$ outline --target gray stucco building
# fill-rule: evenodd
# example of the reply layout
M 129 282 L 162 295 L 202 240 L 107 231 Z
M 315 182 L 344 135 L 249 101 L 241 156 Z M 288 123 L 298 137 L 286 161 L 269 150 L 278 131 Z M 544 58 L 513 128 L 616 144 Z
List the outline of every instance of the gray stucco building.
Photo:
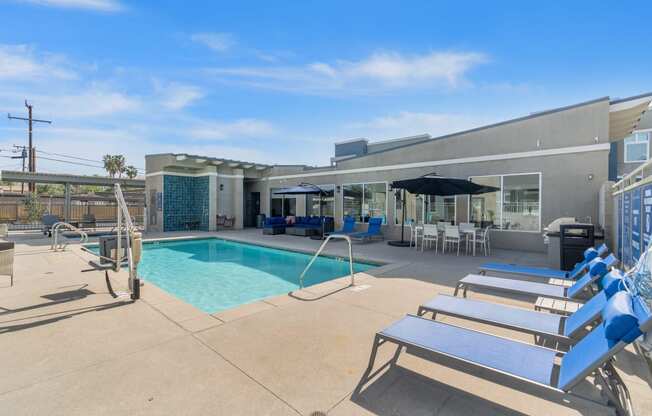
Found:
M 411 220 L 430 222 L 440 221 L 473 222 L 482 226 L 493 225 L 492 242 L 494 247 L 515 248 L 538 251 L 544 250 L 542 231 L 547 224 L 559 217 L 574 217 L 599 223 L 604 214 L 600 209 L 600 189 L 608 181 L 617 144 L 639 127 L 640 116 L 650 107 L 651 94 L 612 101 L 607 97 L 440 137 L 423 135 L 379 142 L 357 139 L 336 143 L 330 167 L 312 167 L 301 165 L 266 165 L 205 156 L 178 154 L 159 154 L 146 156 L 148 208 L 148 227 L 155 231 L 173 230 L 191 226 L 207 230 L 215 229 L 217 214 L 235 217 L 235 227 L 253 226 L 256 213 L 263 213 L 269 216 L 292 215 L 318 215 L 318 204 L 313 196 L 277 196 L 273 190 L 306 182 L 320 186 L 328 193 L 323 206 L 324 214 L 335 218 L 336 227 L 340 225 L 345 214 L 355 217 L 361 228 L 370 217 L 383 217 L 383 233 L 391 239 L 400 234 L 401 204 L 397 204 L 390 182 L 436 172 L 440 176 L 469 178 L 473 181 L 498 187 L 501 191 L 475 196 L 443 197 L 408 195 L 406 217 Z

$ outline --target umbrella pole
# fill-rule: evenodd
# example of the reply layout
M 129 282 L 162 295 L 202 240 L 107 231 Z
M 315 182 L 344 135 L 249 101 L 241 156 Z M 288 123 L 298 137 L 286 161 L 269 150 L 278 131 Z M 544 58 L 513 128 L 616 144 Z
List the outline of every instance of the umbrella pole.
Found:
M 412 246 L 410 242 L 405 241 L 404 233 L 405 227 L 405 222 L 406 212 L 405 214 L 406 206 L 405 196 L 406 192 L 405 189 L 402 189 L 402 199 L 403 199 L 402 203 L 403 211 L 402 215 L 401 232 L 401 239 L 399 240 L 388 241 L 387 244 L 391 246 L 402 247 L 407 247 Z
M 401 235 L 401 242 L 404 243 L 404 232 L 406 209 L 405 190 L 406 189 L 402 189 L 402 216 Z
M 324 238 L 325 224 L 325 218 L 323 218 L 322 211 L 322 193 L 320 190 L 319 199 L 319 213 L 321 224 L 322 231 L 321 233 L 321 237 Z

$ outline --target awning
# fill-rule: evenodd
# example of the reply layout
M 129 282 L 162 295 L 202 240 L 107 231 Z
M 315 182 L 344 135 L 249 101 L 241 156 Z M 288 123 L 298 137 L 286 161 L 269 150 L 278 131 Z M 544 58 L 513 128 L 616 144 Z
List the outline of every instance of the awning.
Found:
M 276 195 L 291 195 L 314 194 L 323 194 L 327 193 L 320 188 L 314 185 L 301 185 L 287 188 L 282 188 L 273 192 Z
M 649 93 L 628 98 L 610 101 L 609 120 L 609 141 L 616 141 L 621 140 L 631 134 L 637 127 L 643 113 L 650 110 L 650 105 L 652 101 L 652 93 Z

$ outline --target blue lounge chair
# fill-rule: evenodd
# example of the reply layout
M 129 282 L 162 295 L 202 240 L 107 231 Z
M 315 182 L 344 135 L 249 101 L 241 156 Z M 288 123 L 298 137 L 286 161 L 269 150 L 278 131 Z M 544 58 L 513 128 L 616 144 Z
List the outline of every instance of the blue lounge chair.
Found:
M 613 270 L 601 279 L 601 284 L 604 288 L 583 305 L 575 312 L 569 316 L 544 312 L 540 312 L 501 304 L 455 297 L 447 295 L 440 295 L 418 307 L 418 315 L 422 316 L 427 313 L 431 313 L 434 320 L 437 314 L 452 316 L 519 331 L 534 335 L 537 344 L 546 339 L 550 339 L 562 344 L 569 345 L 576 343 L 585 332 L 587 326 L 593 324 L 599 319 L 601 311 L 614 294 L 625 289 L 623 282 L 624 277 L 620 271 Z
M 652 313 L 640 297 L 621 291 L 613 296 L 601 312 L 603 321 L 584 337 L 566 354 L 547 348 L 501 337 L 486 333 L 412 315 L 408 315 L 376 334 L 368 366 L 356 390 L 360 391 L 364 383 L 377 375 L 388 363 L 372 373 L 375 359 L 379 346 L 386 343 L 392 343 L 399 346 L 389 364 L 394 364 L 405 346 L 407 352 L 426 359 L 435 358 L 441 365 L 454 366 L 462 371 L 475 372 L 477 368 L 506 376 L 516 381 L 554 391 L 561 394 L 577 394 L 574 387 L 592 373 L 601 386 L 600 393 L 606 396 L 608 406 L 613 406 L 619 415 L 630 414 L 631 404 L 627 388 L 613 366 L 612 357 L 643 334 L 652 330 Z
M 341 229 L 329 234 L 346 235 L 353 234 L 355 231 L 355 218 L 349 216 L 345 216 L 343 220 L 343 224 L 342 229 Z
M 581 276 L 586 269 L 589 262 L 598 257 L 605 257 L 608 253 L 608 248 L 604 243 L 597 248 L 588 248 L 584 253 L 584 260 L 576 264 L 572 271 L 567 271 L 549 268 L 519 265 L 515 264 L 499 263 L 485 263 L 478 267 L 480 275 L 489 272 L 522 275 L 545 278 L 570 279 L 575 279 Z
M 610 269 L 615 266 L 618 261 L 612 254 L 604 259 L 595 259 L 591 261 L 591 265 L 588 271 L 570 287 L 554 284 L 526 281 L 473 274 L 469 274 L 459 281 L 455 289 L 454 295 L 456 296 L 461 288 L 463 291 L 464 298 L 469 288 L 480 288 L 496 290 L 512 293 L 546 297 L 557 299 L 579 299 L 584 296 L 593 283 L 608 273 Z
M 383 238 L 381 230 L 383 219 L 379 217 L 374 217 L 369 219 L 368 228 L 366 232 L 360 232 L 349 234 L 350 238 L 359 240 L 364 241 L 370 240 L 374 238 Z

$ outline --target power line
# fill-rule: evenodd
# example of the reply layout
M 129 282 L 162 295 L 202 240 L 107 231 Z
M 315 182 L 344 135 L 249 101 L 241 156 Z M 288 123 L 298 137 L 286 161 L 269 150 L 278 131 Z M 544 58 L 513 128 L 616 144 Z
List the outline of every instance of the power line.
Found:
M 92 159 L 83 158 L 81 157 L 51 152 L 45 151 L 39 148 L 39 153 L 44 153 L 50 155 L 68 158 L 78 160 L 86 161 L 90 162 L 101 163 L 103 168 L 103 161 L 96 160 Z M 144 169 L 140 168 L 135 168 L 139 171 L 144 172 Z
M 71 164 L 81 166 L 92 167 L 100 169 L 104 169 L 104 166 L 94 165 L 89 164 L 80 162 L 77 162 L 59 159 L 51 158 L 40 156 L 36 156 L 37 159 L 39 159 L 58 162 Z

